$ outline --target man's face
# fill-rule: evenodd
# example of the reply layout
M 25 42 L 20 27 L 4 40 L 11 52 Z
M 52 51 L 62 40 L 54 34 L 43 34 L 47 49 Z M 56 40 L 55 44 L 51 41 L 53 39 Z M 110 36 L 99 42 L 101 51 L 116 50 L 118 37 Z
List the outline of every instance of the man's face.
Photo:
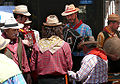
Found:
M 13 29 L 9 28 L 11 29 L 5 29 L 4 31 L 6 35 L 6 37 L 12 40 L 15 39 L 17 39 L 19 32 L 18 34 L 18 29 Z
M 74 14 L 68 15 L 66 17 L 68 21 L 68 22 L 73 23 L 74 23 L 77 17 L 77 13 L 72 13 Z
M 113 30 L 117 30 L 119 26 L 120 23 L 118 22 L 114 22 L 116 23 L 112 23 L 112 28 Z
M 18 23 L 20 23 L 24 24 L 24 23 L 28 18 L 29 20 L 29 18 L 23 15 L 17 15 L 16 21 L 17 19 Z

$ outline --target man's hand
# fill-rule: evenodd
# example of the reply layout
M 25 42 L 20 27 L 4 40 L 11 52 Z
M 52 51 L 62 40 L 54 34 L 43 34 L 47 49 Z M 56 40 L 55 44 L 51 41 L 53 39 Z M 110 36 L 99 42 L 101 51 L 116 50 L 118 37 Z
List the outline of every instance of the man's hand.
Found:
M 26 46 L 30 46 L 30 42 L 27 40 L 22 40 L 23 44 L 28 45 Z
M 74 79 L 76 79 L 76 73 L 72 71 L 68 71 L 69 78 L 70 77 Z

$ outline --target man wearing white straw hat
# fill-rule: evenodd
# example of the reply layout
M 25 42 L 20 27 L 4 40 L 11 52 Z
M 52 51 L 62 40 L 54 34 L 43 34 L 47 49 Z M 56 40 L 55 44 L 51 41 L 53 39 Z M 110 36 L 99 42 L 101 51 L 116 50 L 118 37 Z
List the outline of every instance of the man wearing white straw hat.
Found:
M 67 71 L 72 69 L 72 61 L 71 50 L 69 44 L 63 40 L 63 34 L 62 29 L 63 31 L 62 22 L 59 22 L 59 21 L 56 15 L 50 15 L 46 18 L 46 22 L 42 24 L 44 25 L 44 26 L 42 30 L 42 38 L 43 39 L 39 40 L 38 44 L 37 44 L 33 47 L 34 51 L 32 54 L 31 63 L 31 67 L 32 71 L 39 71 L 37 72 L 38 76 L 38 84 L 68 84 L 67 77 Z
M 0 84 L 27 84 L 22 74 L 22 73 L 19 68 L 17 64 L 11 59 L 7 57 L 4 53 L 6 46 L 9 44 L 10 40 L 11 39 L 4 39 L 1 35 L 0 38 L 0 69 L 1 67 L 0 72 Z
M 19 35 L 23 40 L 25 45 L 25 49 L 27 54 L 28 62 L 30 63 L 31 52 L 33 44 L 36 44 L 34 43 L 38 42 L 39 38 L 40 40 L 39 36 L 40 38 L 39 33 L 37 30 L 32 29 L 31 25 L 32 23 L 32 21 L 30 21 L 31 15 L 29 11 L 28 12 L 28 7 L 25 5 L 18 5 L 14 7 L 16 8 L 13 10 L 13 13 L 15 18 L 18 22 L 19 23 L 25 24 L 24 25 L 24 27 L 19 29 Z
M 77 46 L 77 45 L 82 39 L 83 41 L 85 37 L 89 37 L 93 39 L 94 41 L 94 37 L 92 35 L 92 31 L 90 27 L 84 23 L 83 24 L 82 20 L 79 20 L 77 16 L 77 12 L 81 9 L 75 7 L 74 4 L 69 4 L 71 5 L 66 5 L 65 8 L 65 10 L 61 15 L 66 17 L 68 23 L 66 24 L 64 29 L 65 31 L 64 30 L 64 35 L 65 41 L 66 41 L 72 46 L 71 50 L 72 49 L 73 65 L 73 70 L 77 71 L 78 70 L 80 66 L 77 65 L 81 63 L 80 62 L 82 59 L 84 55 L 83 51 L 82 50 L 78 50 L 76 46 Z
M 5 38 L 10 39 L 10 42 L 6 48 L 6 51 L 4 53 L 5 55 L 12 59 L 13 59 L 13 60 L 19 67 L 25 77 L 28 84 L 31 84 L 28 82 L 30 82 L 29 78 L 30 80 L 30 73 L 29 75 L 30 69 L 28 63 L 28 62 L 24 46 L 21 38 L 19 37 L 18 36 L 19 32 L 18 34 L 18 29 L 23 27 L 24 25 L 19 23 L 15 20 L 16 19 L 12 17 L 7 19 L 6 20 L 5 22 L 3 27 L 2 25 L 1 29 L 3 30 L 3 32 L 2 36 Z
M 82 59 L 81 64 L 82 64 L 80 68 L 77 72 L 72 71 L 68 71 L 68 75 L 74 79 L 78 81 L 81 81 L 82 83 L 83 84 L 107 84 L 108 78 L 108 63 L 107 56 L 104 51 L 97 48 L 96 47 L 97 41 L 90 41 L 89 37 L 88 40 L 85 41 L 80 43 L 78 46 L 78 48 L 83 48 L 84 53 L 86 54 L 84 58 Z
M 119 44 L 120 36 L 119 32 L 117 30 L 119 26 L 120 22 L 120 15 L 116 14 L 112 13 L 114 14 L 110 14 L 108 17 L 108 24 L 105 28 L 104 26 L 103 30 L 98 34 L 97 39 L 98 43 L 97 47 L 100 49 L 105 50 L 106 53 L 108 57 L 109 71 L 107 72 L 112 73 L 119 73 L 120 71 L 120 54 L 117 52 L 120 52 L 120 48 Z
M 28 9 L 26 5 L 19 5 L 14 7 L 16 8 L 13 10 L 13 12 L 15 19 L 19 22 L 17 23 L 21 23 L 25 25 L 24 26 L 20 31 L 21 32 L 28 31 L 28 30 L 34 33 L 34 35 L 32 36 L 35 36 L 31 38 L 33 38 L 34 42 L 33 43 L 29 42 L 32 44 L 36 42 L 35 41 L 38 42 L 38 41 L 40 38 L 39 39 L 40 35 L 39 37 L 39 32 L 35 30 L 32 29 L 30 25 L 31 25 L 32 21 L 30 21 L 31 15 L 29 11 L 28 10 Z M 26 36 L 27 36 L 27 35 L 26 34 Z M 23 36 L 23 38 L 24 38 L 24 37 Z

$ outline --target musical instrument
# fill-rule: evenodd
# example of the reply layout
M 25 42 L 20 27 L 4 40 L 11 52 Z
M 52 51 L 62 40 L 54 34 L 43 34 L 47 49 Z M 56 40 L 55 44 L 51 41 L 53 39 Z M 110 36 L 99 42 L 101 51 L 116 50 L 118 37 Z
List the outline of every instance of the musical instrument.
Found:
M 112 37 L 109 37 L 109 38 L 105 40 L 103 47 L 104 51 L 109 54 L 118 55 L 120 59 L 120 39 L 116 36 Z
M 64 40 L 69 43 L 69 44 L 71 48 L 72 53 L 74 50 L 79 50 L 77 48 L 78 42 L 79 44 L 82 40 L 82 38 L 78 32 L 73 29 L 69 28 L 64 28 L 63 30 Z

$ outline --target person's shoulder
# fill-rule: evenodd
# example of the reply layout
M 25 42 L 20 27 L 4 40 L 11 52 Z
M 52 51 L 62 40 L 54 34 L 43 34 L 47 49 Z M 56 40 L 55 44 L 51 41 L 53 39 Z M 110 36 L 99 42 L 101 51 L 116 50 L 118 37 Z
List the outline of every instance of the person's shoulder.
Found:
M 4 54 L 0 53 L 0 57 L 7 56 Z
M 4 54 L 0 53 L 0 59 L 5 60 L 6 61 L 11 59 L 9 58 Z
M 90 27 L 88 24 L 84 23 L 82 23 L 82 27 L 83 26 L 87 28 L 91 28 Z
M 102 31 L 98 33 L 98 36 L 104 36 L 104 32 Z
M 70 46 L 68 45 L 70 44 L 64 41 L 64 45 Z
M 91 54 L 87 54 L 83 59 L 84 61 L 88 61 L 92 59 L 92 58 L 96 58 L 96 55 Z
M 32 29 L 32 31 L 36 32 L 40 32 L 39 31 Z
M 69 49 L 70 47 L 69 43 L 68 43 L 64 41 L 64 43 L 62 47 L 65 48 Z

